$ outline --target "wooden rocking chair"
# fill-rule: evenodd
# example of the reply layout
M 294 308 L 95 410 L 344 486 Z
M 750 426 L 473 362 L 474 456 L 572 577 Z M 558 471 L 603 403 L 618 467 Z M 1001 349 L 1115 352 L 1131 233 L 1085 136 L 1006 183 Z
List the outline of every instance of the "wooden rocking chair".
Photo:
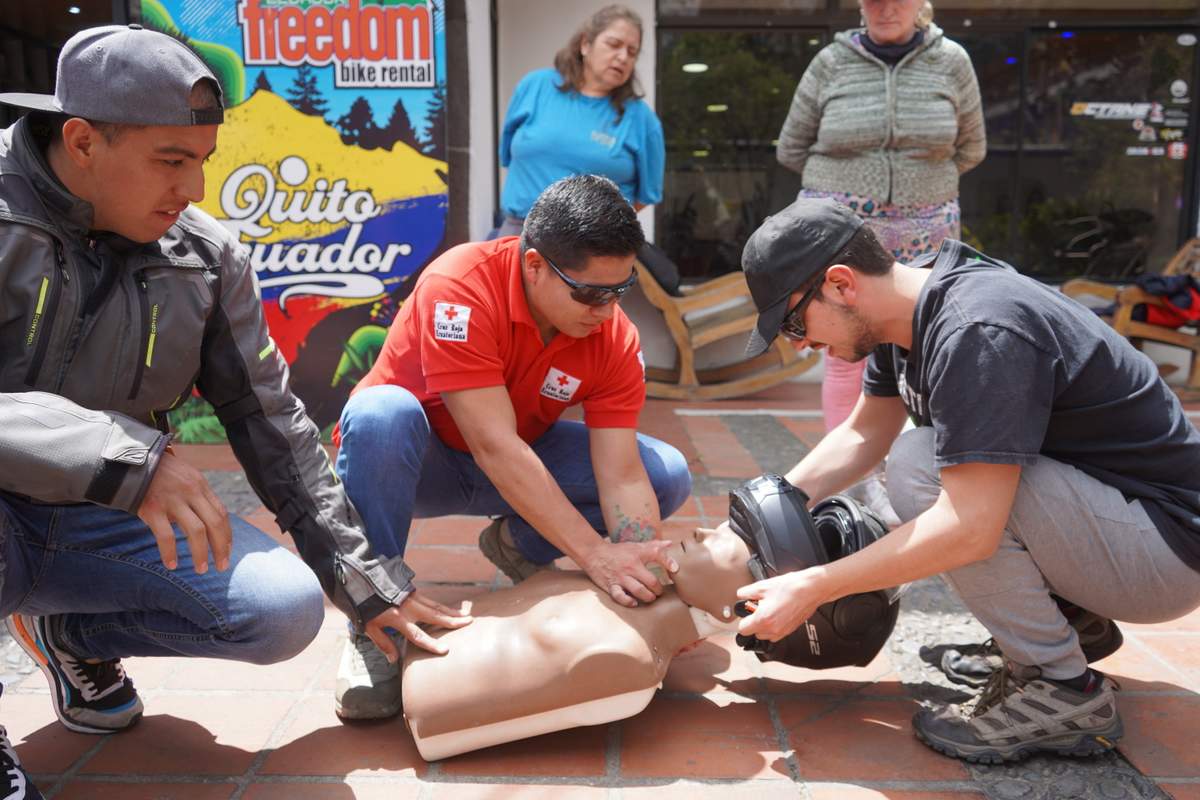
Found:
M 724 399 L 751 394 L 803 373 L 819 362 L 819 355 L 813 352 L 802 358 L 785 338 L 779 337 L 767 351 L 757 357 L 714 368 L 700 369 L 696 368 L 696 351 L 705 346 L 736 335 L 743 344 L 756 323 L 757 313 L 742 272 L 729 273 L 696 286 L 678 287 L 678 269 L 661 250 L 647 244 L 638 257 L 639 285 L 648 301 L 661 312 L 677 350 L 676 365 L 672 368 L 647 367 L 647 392 L 651 397 L 693 401 Z
M 1173 328 L 1135 320 L 1132 316 L 1135 307 L 1140 304 L 1167 306 L 1165 299 L 1147 293 L 1136 285 L 1118 286 L 1085 279 L 1074 279 L 1063 284 L 1062 291 L 1069 296 L 1092 295 L 1116 304 L 1115 313 L 1105 319 L 1115 330 L 1128 338 L 1138 348 L 1147 340 L 1190 350 L 1189 371 L 1185 385 L 1175 388 L 1185 401 L 1200 400 L 1200 330 L 1196 326 Z M 1200 238 L 1192 238 L 1181 247 L 1162 271 L 1163 276 L 1189 274 L 1200 277 Z

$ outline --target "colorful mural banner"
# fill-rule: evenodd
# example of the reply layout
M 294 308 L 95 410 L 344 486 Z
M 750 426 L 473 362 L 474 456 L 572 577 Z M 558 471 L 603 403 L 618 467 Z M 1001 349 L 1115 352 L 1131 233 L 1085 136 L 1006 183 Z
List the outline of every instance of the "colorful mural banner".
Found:
M 373 362 L 400 302 L 411 289 L 411 280 L 443 247 L 447 209 L 445 52 L 444 13 L 439 0 L 141 0 L 142 24 L 184 38 L 210 64 L 220 80 L 228 109 L 216 151 L 206 165 L 206 196 L 199 206 L 217 218 L 247 246 L 259 283 L 272 337 L 291 367 L 292 386 L 318 425 L 328 432 L 351 389 Z M 196 398 L 172 416 L 178 436 L 186 442 L 220 441 L 224 434 L 207 404 Z

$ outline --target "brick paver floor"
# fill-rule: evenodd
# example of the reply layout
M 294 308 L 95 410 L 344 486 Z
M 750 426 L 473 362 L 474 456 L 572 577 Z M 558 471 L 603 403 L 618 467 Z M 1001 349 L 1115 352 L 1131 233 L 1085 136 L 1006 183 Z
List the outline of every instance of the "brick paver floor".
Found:
M 1125 626 L 1126 646 L 1100 666 L 1123 683 L 1122 708 L 1128 731 L 1118 754 L 1091 766 L 1047 758 L 1005 769 L 979 769 L 935 754 L 914 740 L 910 720 L 923 685 L 914 643 L 894 642 L 870 666 L 819 673 L 762 664 L 721 636 L 674 660 L 662 690 L 645 713 L 619 723 L 549 735 L 433 763 L 422 762 L 401 720 L 344 726 L 334 715 L 331 698 L 344 619 L 331 608 L 319 636 L 306 651 L 287 663 L 265 667 L 209 660 L 128 659 L 127 666 L 145 700 L 146 717 L 132 731 L 104 738 L 69 733 L 54 720 L 44 679 L 37 671 L 6 686 L 0 715 L 22 758 L 49 797 L 76 800 L 175 798 L 182 800 L 298 800 L 474 798 L 774 800 L 779 797 L 818 800 L 1118 797 L 1200 797 L 1200 613 L 1167 625 Z M 816 386 L 789 384 L 748 400 L 711 404 L 649 403 L 643 428 L 683 449 L 696 477 L 696 495 L 667 525 L 675 533 L 724 519 L 728 489 L 752 473 L 785 469 L 821 436 Z M 475 548 L 481 518 L 458 517 L 416 522 L 407 555 L 425 590 L 438 599 L 454 603 L 505 584 Z M 231 508 L 279 537 L 271 517 L 248 492 L 226 447 L 185 447 L 182 454 L 208 473 Z M 921 618 L 964 616 L 936 598 Z

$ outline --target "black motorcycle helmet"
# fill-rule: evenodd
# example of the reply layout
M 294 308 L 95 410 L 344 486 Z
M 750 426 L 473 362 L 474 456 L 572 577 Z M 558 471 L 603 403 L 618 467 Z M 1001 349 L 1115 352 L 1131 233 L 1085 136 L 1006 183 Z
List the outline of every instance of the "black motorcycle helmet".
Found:
M 755 581 L 833 561 L 862 549 L 889 530 L 879 518 L 852 498 L 836 495 L 819 502 L 809 513 L 807 496 L 778 475 L 768 473 L 730 492 L 730 528 L 747 543 L 752 555 L 748 565 Z M 755 653 L 761 661 L 776 661 L 813 670 L 852 665 L 865 666 L 876 656 L 892 632 L 897 618 L 899 588 L 851 595 L 822 605 L 799 629 L 778 642 L 768 642 L 752 636 L 737 635 L 737 644 Z

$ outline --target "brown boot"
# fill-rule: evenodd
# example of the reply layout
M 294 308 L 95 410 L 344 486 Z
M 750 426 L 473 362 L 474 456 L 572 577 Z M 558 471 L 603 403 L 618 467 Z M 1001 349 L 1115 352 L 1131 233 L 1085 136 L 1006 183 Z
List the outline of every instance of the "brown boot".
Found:
M 506 517 L 502 517 L 493 520 L 479 535 L 479 548 L 483 555 L 515 584 L 523 581 L 541 569 L 555 569 L 554 564 L 538 565 L 528 560 L 514 544 Z
M 943 754 L 973 762 L 997 764 L 1008 761 L 1018 761 L 1038 751 L 1077 756 L 1095 755 L 1112 749 L 1124 731 L 1116 706 L 1115 682 L 1095 672 L 1095 677 L 1101 684 L 1094 691 L 1082 692 L 1043 678 L 1038 668 L 1018 666 L 1010 662 L 1006 668 L 996 671 L 974 704 L 953 705 L 919 711 L 913 718 L 914 731 L 919 739 Z

